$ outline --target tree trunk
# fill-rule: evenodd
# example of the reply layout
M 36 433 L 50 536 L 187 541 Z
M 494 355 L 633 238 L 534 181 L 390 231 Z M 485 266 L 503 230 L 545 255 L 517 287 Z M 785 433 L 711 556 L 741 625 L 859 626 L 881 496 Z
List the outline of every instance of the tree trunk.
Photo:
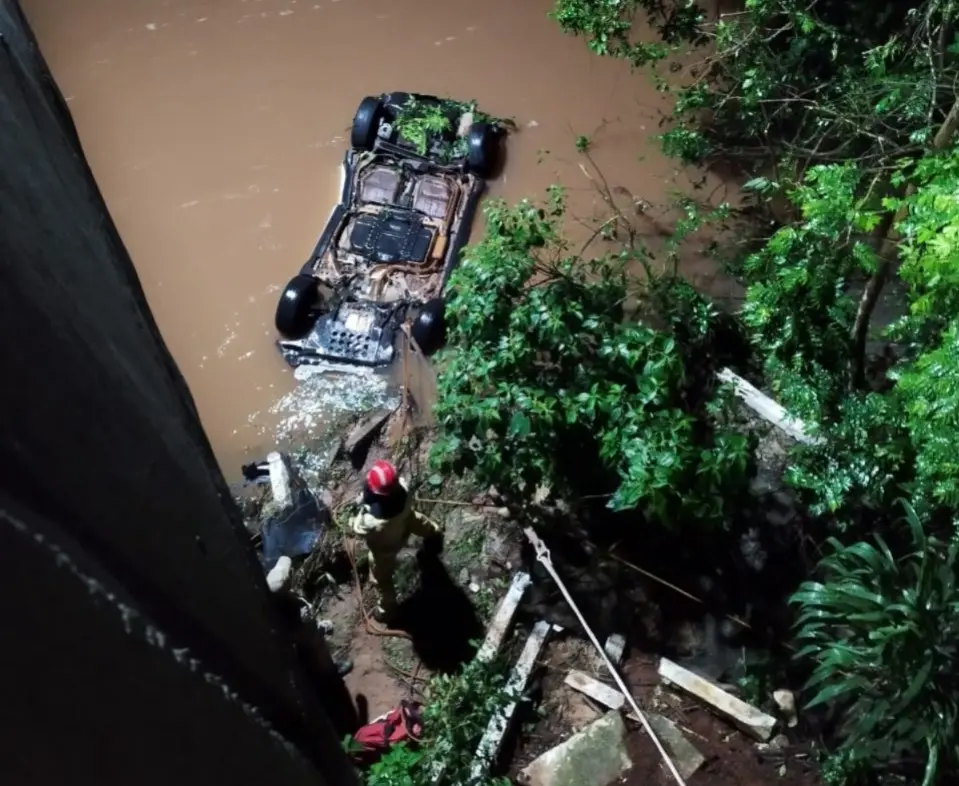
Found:
M 868 281 L 860 300 L 855 320 L 850 334 L 851 354 L 850 385 L 854 388 L 861 388 L 865 381 L 865 354 L 867 338 L 872 315 L 881 293 L 890 276 L 896 261 L 899 235 L 895 227 L 908 215 L 908 208 L 904 205 L 894 214 L 887 216 L 882 225 L 886 230 L 878 255 L 879 259 L 879 268 Z M 930 149 L 934 151 L 943 150 L 948 146 L 959 127 L 959 98 L 952 106 L 932 142 Z M 906 199 L 915 193 L 916 187 L 911 183 L 904 194 Z

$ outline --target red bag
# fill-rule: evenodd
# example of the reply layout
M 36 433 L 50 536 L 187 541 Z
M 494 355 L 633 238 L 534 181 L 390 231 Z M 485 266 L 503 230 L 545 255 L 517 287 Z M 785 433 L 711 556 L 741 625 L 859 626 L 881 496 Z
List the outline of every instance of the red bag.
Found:
M 377 757 L 388 750 L 392 745 L 400 742 L 417 743 L 422 736 L 423 724 L 420 704 L 403 700 L 399 707 L 392 710 L 384 716 L 360 728 L 354 735 L 354 741 L 359 747 L 358 757 L 366 760 Z

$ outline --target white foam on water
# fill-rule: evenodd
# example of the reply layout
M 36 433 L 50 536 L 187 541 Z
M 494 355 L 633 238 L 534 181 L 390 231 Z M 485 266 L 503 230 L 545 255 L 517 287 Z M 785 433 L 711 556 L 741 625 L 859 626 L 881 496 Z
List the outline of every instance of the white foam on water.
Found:
M 388 380 L 384 377 L 366 370 L 299 367 L 294 375 L 297 380 L 295 388 L 272 405 L 269 412 L 277 418 L 274 436 L 277 443 L 320 437 L 347 414 L 359 414 L 375 407 L 397 406 L 400 398 L 389 390 Z

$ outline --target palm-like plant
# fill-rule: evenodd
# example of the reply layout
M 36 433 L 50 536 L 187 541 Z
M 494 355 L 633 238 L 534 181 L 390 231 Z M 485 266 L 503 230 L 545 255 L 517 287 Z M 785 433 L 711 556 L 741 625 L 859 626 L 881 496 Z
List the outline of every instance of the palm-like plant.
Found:
M 945 544 L 927 535 L 913 508 L 904 502 L 912 549 L 896 558 L 882 538 L 846 546 L 830 538 L 830 552 L 820 563 L 823 582 L 805 582 L 789 601 L 800 607 L 797 629 L 801 646 L 796 658 L 810 658 L 817 664 L 805 688 L 817 691 L 806 707 L 839 701 L 841 711 L 840 749 L 851 765 L 881 769 L 895 761 L 926 755 L 923 786 L 930 786 L 936 779 L 942 764 L 959 762 L 956 723 L 959 710 L 959 582 L 957 578 L 957 543 Z

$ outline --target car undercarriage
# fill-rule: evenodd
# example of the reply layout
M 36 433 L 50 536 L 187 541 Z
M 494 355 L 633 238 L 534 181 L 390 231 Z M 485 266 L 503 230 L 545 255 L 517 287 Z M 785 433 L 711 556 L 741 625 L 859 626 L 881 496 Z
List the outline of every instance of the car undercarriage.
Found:
M 308 261 L 284 291 L 277 313 L 277 327 L 284 336 L 277 344 L 290 365 L 358 365 L 375 367 L 390 365 L 394 355 L 394 336 L 399 325 L 420 307 L 439 299 L 468 236 L 485 181 L 461 162 L 438 161 L 435 156 L 420 155 L 403 146 L 391 124 L 381 119 L 369 149 L 350 148 L 343 161 L 344 181 L 340 200 Z

